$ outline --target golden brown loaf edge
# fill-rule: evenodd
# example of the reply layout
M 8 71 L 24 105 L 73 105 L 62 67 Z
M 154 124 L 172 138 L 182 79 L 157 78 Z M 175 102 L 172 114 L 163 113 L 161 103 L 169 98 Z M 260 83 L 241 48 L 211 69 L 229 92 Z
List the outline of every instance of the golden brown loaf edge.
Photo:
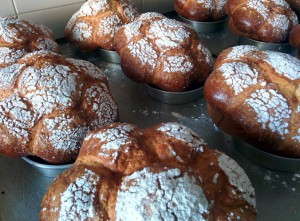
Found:
M 300 61 L 296 58 L 290 55 L 282 53 L 270 51 L 260 51 L 255 46 L 236 46 L 225 50 L 216 58 L 215 63 L 214 70 L 207 80 L 204 87 L 204 94 L 208 104 L 208 111 L 216 125 L 229 134 L 236 136 L 257 147 L 269 152 L 283 156 L 296 157 L 300 157 Z
M 65 38 L 76 46 L 83 51 L 93 51 L 99 48 L 99 47 L 108 50 L 114 50 L 113 42 L 113 38 L 115 33 L 122 25 L 133 21 L 139 14 L 137 10 L 133 4 L 128 0 L 87 0 L 81 7 L 71 18 L 68 22 L 65 29 Z
M 120 123 L 110 124 L 88 134 L 83 143 L 78 158 L 74 164 L 55 179 L 44 196 L 41 204 L 40 221 L 69 220 L 202 220 L 212 221 L 217 220 L 256 220 L 255 193 L 250 181 L 243 169 L 231 158 L 220 152 L 208 148 L 204 140 L 190 129 L 178 123 L 168 122 L 145 129 L 139 129 L 134 124 Z
M 103 125 L 114 122 L 118 119 L 118 110 L 115 102 L 109 90 L 106 78 L 96 66 L 86 61 L 67 58 L 55 53 L 47 51 L 37 51 L 39 52 L 28 53 L 16 63 L 0 69 L 0 154 L 12 157 L 18 157 L 28 155 L 38 156 L 46 161 L 51 163 L 60 164 L 74 161 L 78 154 L 81 143 L 88 132 Z
M 142 14 L 133 22 L 125 25 L 120 28 L 115 35 L 114 40 L 115 49 L 119 54 L 121 58 L 121 67 L 124 74 L 133 81 L 153 85 L 166 91 L 181 91 L 185 90 L 192 85 L 198 85 L 204 82 L 212 68 L 212 57 L 210 52 L 204 45 L 193 28 L 185 24 L 166 17 L 158 13 L 150 12 Z
M 182 16 L 188 19 L 201 22 L 212 21 L 218 21 L 223 19 L 227 16 L 226 15 L 224 7 L 227 0 L 200 0 L 202 1 L 196 0 L 175 0 L 174 3 L 174 8 L 177 13 Z
M 232 32 L 239 36 L 246 37 L 256 40 L 264 42 L 273 43 L 279 43 L 284 42 L 288 40 L 288 35 L 292 28 L 298 24 L 297 14 L 291 9 L 288 3 L 284 0 L 228 0 L 225 6 L 225 10 L 229 17 L 228 25 Z
M 290 5 L 293 10 L 295 11 L 298 16 L 299 19 L 300 15 L 300 1 L 298 0 L 286 0 Z
M 0 17 L 0 68 L 7 66 L 16 62 L 26 54 L 32 52 L 42 50 L 46 50 L 55 52 L 60 54 L 60 49 L 58 45 L 55 41 L 54 35 L 50 29 L 44 25 L 15 18 L 11 17 Z
M 293 28 L 289 34 L 289 42 L 293 47 L 297 49 L 298 57 L 300 60 L 300 24 L 297 25 Z

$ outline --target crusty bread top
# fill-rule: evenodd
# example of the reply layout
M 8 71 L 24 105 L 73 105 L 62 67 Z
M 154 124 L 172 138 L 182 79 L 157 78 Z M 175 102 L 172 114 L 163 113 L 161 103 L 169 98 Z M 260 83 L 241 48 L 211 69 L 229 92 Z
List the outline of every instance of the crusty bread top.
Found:
M 228 0 L 175 0 L 174 3 L 174 8 L 177 13 L 182 16 L 186 18 L 191 20 L 203 22 L 208 21 L 218 21 L 225 18 L 227 16 L 226 15 L 224 7 L 227 1 Z
M 9 156 L 16 157 L 28 155 L 34 155 L 52 163 L 63 163 L 74 161 L 78 153 L 82 141 L 88 131 L 117 120 L 118 116 L 117 106 L 109 91 L 107 80 L 99 68 L 87 61 L 65 58 L 61 55 L 47 51 L 37 51 L 39 52 L 28 53 L 16 63 L 0 69 L 0 153 Z
M 192 27 L 178 21 L 166 17 L 158 13 L 150 12 L 141 14 L 134 22 L 125 25 L 120 28 L 115 35 L 114 42 L 116 51 L 120 54 L 121 60 L 121 68 L 125 75 L 134 81 L 153 85 L 161 89 L 168 91 L 183 91 L 193 84 L 199 86 L 199 84 L 204 82 L 211 70 L 212 66 L 212 55 L 202 42 L 200 38 Z
M 27 53 L 42 50 L 46 50 L 55 52 L 60 54 L 60 49 L 58 45 L 55 41 L 54 35 L 50 29 L 44 25 L 23 20 L 11 17 L 0 17 L 0 68 L 12 64 L 16 62 Z
M 66 39 L 84 51 L 91 51 L 95 50 L 100 47 L 107 50 L 114 50 L 113 39 L 115 33 L 122 25 L 133 21 L 137 17 L 139 13 L 135 7 L 130 1 L 126 0 L 87 0 L 81 7 L 71 18 L 66 25 L 65 34 Z
M 80 220 L 86 218 L 93 220 L 170 220 L 174 219 L 183 220 L 206 220 L 210 221 L 217 220 L 255 220 L 256 215 L 254 190 L 249 179 L 244 171 L 233 159 L 222 153 L 209 149 L 203 139 L 186 126 L 173 122 L 167 122 L 145 129 L 139 129 L 135 125 L 124 123 L 116 123 L 105 126 L 98 130 L 92 132 L 85 138 L 78 157 L 74 165 L 56 178 L 49 188 L 43 199 L 40 214 L 41 220 Z
M 214 71 L 209 77 L 205 84 L 204 93 L 208 103 L 212 108 L 230 121 L 233 127 L 239 128 L 237 135 L 242 137 L 252 144 L 257 145 L 265 149 L 285 155 L 300 156 L 300 132 L 299 128 L 300 116 L 300 61 L 296 58 L 290 55 L 278 52 L 268 51 L 261 51 L 253 46 L 236 46 L 225 50 L 219 55 L 215 62 L 215 67 Z
M 297 14 L 291 9 L 288 3 L 284 0 L 228 0 L 225 6 L 225 10 L 229 17 L 229 28 L 236 34 L 240 36 L 247 37 L 254 39 L 259 41 L 266 42 L 278 43 L 287 41 L 289 32 L 293 29 L 292 28 L 298 24 Z

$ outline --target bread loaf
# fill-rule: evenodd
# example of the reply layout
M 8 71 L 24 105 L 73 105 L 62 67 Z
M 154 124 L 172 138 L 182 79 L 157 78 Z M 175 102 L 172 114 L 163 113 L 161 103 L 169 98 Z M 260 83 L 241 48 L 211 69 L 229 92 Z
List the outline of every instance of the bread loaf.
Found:
M 293 10 L 295 11 L 298 16 L 299 19 L 300 15 L 300 1 L 298 0 L 286 0 L 290 5 Z
M 291 9 L 288 3 L 284 0 L 228 0 L 225 6 L 225 10 L 229 17 L 228 25 L 232 32 L 239 36 L 246 37 L 256 40 L 264 42 L 273 43 L 279 43 L 284 42 L 288 40 L 288 35 L 292 28 L 298 24 L 297 14 Z
M 227 0 L 175 0 L 174 3 L 174 8 L 177 13 L 182 16 L 188 19 L 201 22 L 210 21 L 218 21 L 223 19 L 227 16 L 226 15 L 224 7 Z
M 204 45 L 193 28 L 183 23 L 168 18 L 158 13 L 149 13 L 142 14 L 133 22 L 125 25 L 120 28 L 115 35 L 114 40 L 115 49 L 120 54 L 121 60 L 121 67 L 124 74 L 133 81 L 153 85 L 166 91 L 182 91 L 193 85 L 198 85 L 204 82 L 211 70 L 212 66 L 212 57 L 210 52 Z
M 51 30 L 44 25 L 23 20 L 11 17 L 0 17 L 0 68 L 2 68 L 17 62 L 21 58 L 27 53 L 42 50 L 46 50 L 55 52 L 60 54 L 60 49 L 58 45 L 55 41 L 54 35 Z
M 297 53 L 299 60 L 300 58 L 300 24 L 297 25 L 293 28 L 289 34 L 289 42 L 293 47 L 297 49 Z
M 278 52 L 268 51 L 261 51 L 255 46 L 237 46 L 224 50 L 215 61 L 214 70 L 207 80 L 204 87 L 204 94 L 208 104 L 208 111 L 216 125 L 231 135 L 237 136 L 243 139 L 247 142 L 266 151 L 283 156 L 296 157 L 300 157 L 300 61 L 296 58 L 290 55 Z
M 243 170 L 234 160 L 222 153 L 208 148 L 204 140 L 189 128 L 177 123 L 169 122 L 145 129 L 139 129 L 134 124 L 118 123 L 110 124 L 88 134 L 83 143 L 77 160 L 71 167 L 58 176 L 50 186 L 42 201 L 40 215 L 40 221 L 69 220 L 195 220 L 255 220 L 256 216 L 255 201 L 255 193 L 250 181 Z
M 114 50 L 113 42 L 113 38 L 115 33 L 122 25 L 133 21 L 139 14 L 137 10 L 133 4 L 128 0 L 89 0 L 82 5 L 82 6 L 71 18 L 68 22 L 65 29 L 65 38 L 76 46 L 83 51 L 91 51 L 95 50 L 100 47 L 107 50 Z
M 65 58 L 58 54 L 47 51 L 37 51 L 39 52 L 28 53 L 17 62 L 6 67 L 0 69 L 0 154 L 12 157 L 18 157 L 28 155 L 32 155 L 37 156 L 50 163 L 60 164 L 74 161 L 78 154 L 81 143 L 88 132 L 101 126 L 116 121 L 118 117 L 118 113 L 116 104 L 109 91 L 107 80 L 98 68 L 89 62 L 80 60 Z

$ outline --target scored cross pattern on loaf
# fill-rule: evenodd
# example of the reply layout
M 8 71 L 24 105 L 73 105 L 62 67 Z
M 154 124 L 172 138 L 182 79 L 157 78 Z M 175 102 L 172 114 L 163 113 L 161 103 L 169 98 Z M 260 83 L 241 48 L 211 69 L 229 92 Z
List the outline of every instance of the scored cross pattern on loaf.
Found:
M 204 45 L 193 28 L 183 23 L 168 18 L 158 13 L 150 13 L 141 14 L 134 22 L 125 25 L 120 28 L 115 35 L 114 42 L 116 51 L 120 54 L 121 60 L 121 68 L 125 75 L 134 81 L 153 85 L 166 91 L 183 91 L 187 89 L 191 86 L 198 86 L 205 81 L 212 68 L 212 57 L 210 52 Z
M 235 47 L 224 50 L 215 61 L 215 69 L 206 82 L 204 92 L 208 102 L 209 110 L 215 123 L 232 135 L 239 136 L 244 139 L 249 143 L 274 153 L 296 157 L 300 155 L 300 61 L 290 55 L 278 52 L 270 51 L 261 51 L 253 46 L 235 46 Z
M 118 118 L 118 112 L 116 104 L 109 90 L 106 77 L 102 74 L 101 70 L 94 65 L 86 61 L 66 58 L 58 54 L 47 51 L 41 51 L 26 54 L 18 62 L 0 69 L 0 153 L 9 156 L 15 157 L 29 155 L 37 156 L 48 162 L 55 163 L 65 163 L 74 161 L 78 153 L 82 140 L 89 131 L 109 123 L 115 122 Z
M 87 0 L 81 7 L 71 18 L 66 25 L 65 34 L 66 39 L 84 51 L 92 51 L 98 49 L 99 47 L 108 50 L 114 50 L 113 38 L 117 30 L 123 25 L 127 23 L 131 22 L 137 17 L 139 13 L 135 7 L 130 1 L 126 0 Z
M 206 142 L 186 126 L 173 122 L 159 124 L 147 129 L 139 129 L 136 125 L 125 123 L 116 123 L 110 124 L 89 133 L 82 145 L 79 156 L 74 164 L 55 179 L 43 198 L 40 213 L 40 219 L 49 221 L 60 220 L 133 220 L 206 220 L 210 221 L 219 220 L 256 220 L 256 206 L 254 190 L 249 179 L 244 171 L 233 159 L 222 153 L 208 148 Z

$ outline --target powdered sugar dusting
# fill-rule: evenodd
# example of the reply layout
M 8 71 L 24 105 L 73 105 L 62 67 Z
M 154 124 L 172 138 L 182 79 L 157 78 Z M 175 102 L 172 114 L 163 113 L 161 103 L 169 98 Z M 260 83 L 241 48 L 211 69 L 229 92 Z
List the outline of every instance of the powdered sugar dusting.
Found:
M 125 34 L 127 38 L 128 42 L 130 42 L 134 36 L 135 37 L 140 31 L 140 29 L 143 23 L 141 22 L 143 21 L 138 21 L 130 23 L 125 27 L 127 27 L 124 31 Z
M 261 89 L 256 91 L 251 94 L 250 98 L 245 100 L 245 104 L 249 105 L 257 114 L 256 118 L 257 122 L 262 123 L 263 128 L 265 129 L 267 128 L 274 132 L 276 132 L 281 135 L 283 140 L 285 135 L 289 133 L 289 121 L 292 112 L 287 102 L 287 99 L 280 94 L 276 91 L 271 89 L 267 90 L 268 89 Z
M 195 178 L 181 173 L 180 169 L 171 169 L 157 173 L 153 173 L 150 168 L 146 168 L 141 171 L 138 171 L 129 176 L 124 179 L 118 192 L 116 207 L 116 220 L 190 220 L 204 220 L 203 215 L 207 212 L 209 205 L 201 187 L 197 183 Z
M 37 119 L 37 114 L 34 112 L 29 110 L 31 109 L 25 104 L 29 102 L 25 99 L 22 99 L 19 95 L 15 94 L 13 94 L 13 95 L 5 99 L 4 101 L 0 102 L 0 124 L 4 125 L 7 128 L 8 132 L 17 138 L 19 138 L 21 142 L 25 144 L 29 141 L 29 134 L 28 129 L 32 127 L 35 123 Z M 26 103 L 23 101 L 27 101 Z
M 34 109 L 42 115 L 47 114 L 54 110 L 56 108 L 64 109 L 66 107 L 70 106 L 73 101 L 72 96 L 76 89 L 76 83 L 77 73 L 71 73 L 69 67 L 61 65 L 57 65 L 45 64 L 44 68 L 37 69 L 33 67 L 29 67 L 24 71 L 19 80 L 20 85 L 22 94 L 31 101 Z
M 257 50 L 258 49 L 254 46 L 246 45 L 241 45 L 239 46 L 232 47 L 230 53 L 228 53 L 227 57 L 226 55 L 226 60 L 233 59 L 238 59 L 251 53 L 252 52 Z
M 277 52 L 273 52 L 266 51 L 265 54 L 267 55 L 265 59 L 268 64 L 272 66 L 276 71 L 278 73 L 283 75 L 288 78 L 292 80 L 300 79 L 300 64 L 298 59 L 296 58 L 283 53 Z
M 241 62 L 232 62 L 230 63 L 225 63 L 220 66 L 217 70 L 217 71 L 221 71 L 227 85 L 231 87 L 234 91 L 236 96 L 237 95 L 241 93 L 247 88 L 258 83 L 258 73 L 256 69 L 252 69 L 249 65 Z
M 292 137 L 292 139 L 298 141 L 300 144 L 300 127 L 297 132 L 298 134 L 297 135 Z
M 73 30 L 73 38 L 79 41 L 83 41 L 90 38 L 92 35 L 92 26 L 84 22 L 77 22 L 79 23 L 75 23 Z
M 0 35 L 3 40 L 7 43 L 21 42 L 25 39 L 19 38 L 18 37 L 18 33 L 19 35 L 20 31 L 24 31 L 24 33 L 32 32 L 32 29 L 25 23 L 18 19 L 11 17 L 3 17 L 1 18 L 0 19 Z M 15 24 L 18 25 L 19 28 L 11 27 L 11 24 Z
M 16 82 L 16 80 L 21 70 L 25 65 L 26 64 L 13 64 L 13 65 L 5 67 L 6 68 L 0 68 L 0 86 L 2 90 L 9 89 L 13 88 L 13 87 Z
M 108 9 L 109 7 L 108 1 L 106 0 L 88 0 L 85 4 L 84 3 L 79 11 L 78 17 L 79 16 L 91 16 L 95 15 L 100 11 L 104 11 Z
M 88 131 L 88 128 L 86 124 L 82 125 L 77 124 L 76 126 L 72 126 L 70 125 L 74 125 L 75 118 L 69 115 L 63 114 L 63 115 L 53 118 L 49 118 L 44 120 L 44 122 L 45 128 L 41 131 L 43 132 L 46 128 L 50 133 L 50 135 L 49 140 L 54 147 L 58 150 L 77 150 L 84 138 Z
M 128 46 L 128 48 L 133 56 L 137 58 L 141 61 L 142 65 L 150 65 L 150 66 L 153 70 L 155 66 L 154 66 L 157 60 L 158 56 L 156 52 L 153 48 L 151 44 L 147 41 L 144 39 L 142 39 L 136 42 L 131 42 Z
M 85 140 L 95 139 L 99 139 L 99 142 L 103 142 L 106 143 L 102 145 L 98 155 L 107 159 L 111 159 L 111 163 L 114 163 L 118 156 L 118 152 L 122 146 L 131 144 L 131 140 L 129 136 L 130 132 L 132 132 L 135 128 L 135 126 L 128 124 L 123 124 L 119 125 L 115 128 L 110 128 L 96 133 L 92 133 L 85 138 Z
M 161 125 L 157 130 L 165 133 L 169 136 L 177 139 L 186 143 L 194 148 L 195 148 L 195 150 L 199 152 L 203 152 L 203 145 L 206 145 L 206 143 L 203 139 L 199 138 L 197 134 L 187 127 L 175 122 L 174 123 L 170 122 L 171 123 L 165 123 Z
M 167 56 L 165 60 L 164 59 L 163 67 L 164 65 L 163 71 L 168 73 L 177 72 L 185 73 L 189 71 L 193 68 L 193 64 L 189 61 L 188 60 L 188 56 Z
M 295 13 L 291 14 L 290 12 L 288 17 L 286 11 L 290 8 L 286 1 L 280 0 L 250 0 L 249 2 L 248 0 L 246 7 L 248 7 L 254 10 L 260 14 L 267 23 L 269 25 L 273 27 L 273 34 L 281 36 L 281 41 L 283 41 L 286 37 L 288 33 L 290 24 L 294 25 L 294 21 L 293 21 L 296 14 Z M 278 8 L 282 8 L 284 10 L 278 10 Z M 280 12 L 280 11 L 284 11 L 284 12 Z M 289 18 L 292 17 L 292 19 Z
M 76 178 L 75 182 L 69 184 L 66 190 L 60 195 L 61 207 L 59 212 L 59 216 L 58 221 L 78 220 L 83 221 L 93 217 L 95 213 L 95 209 L 93 204 L 96 197 L 97 185 L 100 181 L 100 177 L 95 173 L 91 170 L 85 169 L 84 174 L 80 177 Z
M 95 50 L 97 46 L 109 50 L 113 50 L 113 38 L 116 32 L 123 24 L 128 23 L 134 20 L 138 13 L 131 1 L 120 1 L 114 2 L 106 0 L 89 0 L 83 4 L 79 10 L 74 14 L 68 22 L 66 28 L 67 36 L 71 41 L 74 40 L 77 45 L 83 49 L 88 50 Z
M 99 21 L 98 32 L 100 36 L 103 36 L 108 35 L 112 38 L 115 34 L 115 32 L 119 29 L 123 22 L 122 21 L 118 15 L 111 15 L 113 16 L 106 17 L 102 19 Z
M 103 83 L 102 83 L 98 86 L 91 86 L 91 87 L 87 89 L 86 94 L 87 100 L 87 104 L 92 107 L 92 109 L 96 115 L 97 116 L 91 123 L 92 128 L 97 128 L 100 126 L 102 126 L 112 122 L 116 120 L 117 118 L 118 113 L 116 104 L 113 99 L 109 92 L 107 85 Z
M 238 188 L 238 189 L 243 195 L 245 200 L 251 205 L 255 208 L 256 208 L 255 195 L 254 189 L 252 186 L 250 181 L 248 177 L 242 168 L 232 159 L 226 155 L 225 154 L 221 154 L 221 155 L 218 159 L 218 161 L 219 165 L 228 177 L 231 184 L 232 185 Z
M 8 65 L 16 62 L 25 54 L 25 50 L 23 49 L 18 50 L 14 48 L 6 47 L 0 47 L 0 65 L 5 64 L 3 65 Z
M 169 47 L 174 48 L 179 47 L 179 46 L 185 39 L 189 37 L 189 32 L 187 32 L 186 28 L 179 22 L 175 20 L 174 20 L 166 18 L 160 20 L 154 21 L 152 22 L 149 28 L 149 33 L 148 31 L 147 37 L 154 40 L 157 46 L 162 50 L 168 50 L 171 48 Z
M 72 63 L 72 64 L 78 68 L 79 68 L 83 69 L 85 73 L 89 75 L 91 77 L 95 79 L 106 79 L 105 75 L 102 70 L 95 65 L 90 62 L 86 61 L 87 60 L 82 60 L 70 58 L 66 59 Z

